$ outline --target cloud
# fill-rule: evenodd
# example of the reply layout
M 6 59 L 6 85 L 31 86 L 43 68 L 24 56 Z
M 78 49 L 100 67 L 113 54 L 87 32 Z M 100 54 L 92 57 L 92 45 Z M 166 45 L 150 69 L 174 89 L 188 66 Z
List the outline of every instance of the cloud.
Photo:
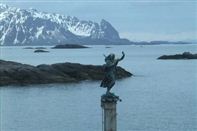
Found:
M 132 41 L 155 41 L 159 40 L 174 41 L 186 41 L 195 40 L 197 36 L 197 31 L 195 32 L 183 32 L 171 34 L 159 33 L 150 33 L 144 32 L 146 33 L 142 32 L 120 32 L 120 37 L 122 38 L 126 38 Z

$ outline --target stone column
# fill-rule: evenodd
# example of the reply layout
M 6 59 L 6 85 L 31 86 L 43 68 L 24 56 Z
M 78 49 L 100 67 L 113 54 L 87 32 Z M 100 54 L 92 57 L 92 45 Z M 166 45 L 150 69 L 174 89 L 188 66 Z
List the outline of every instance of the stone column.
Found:
M 104 121 L 103 125 L 104 131 L 117 131 L 117 120 L 116 105 L 118 100 L 120 100 L 119 97 L 112 94 L 113 95 L 109 94 L 111 95 L 107 94 L 104 94 L 101 98 L 101 105 L 103 112 L 103 123 Z

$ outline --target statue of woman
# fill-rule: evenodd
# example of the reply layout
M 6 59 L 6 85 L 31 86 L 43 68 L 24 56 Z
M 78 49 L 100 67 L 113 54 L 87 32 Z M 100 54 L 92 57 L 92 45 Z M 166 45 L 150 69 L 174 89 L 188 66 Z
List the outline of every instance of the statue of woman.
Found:
M 116 75 L 116 69 L 118 62 L 124 59 L 125 55 L 124 51 L 123 53 L 122 51 L 122 57 L 120 58 L 115 59 L 115 54 L 112 53 L 107 56 L 104 55 L 106 64 L 104 66 L 105 75 L 103 80 L 102 81 L 100 86 L 106 88 L 107 88 L 107 90 L 106 94 L 110 93 L 111 88 L 114 86 L 116 78 L 115 79 Z

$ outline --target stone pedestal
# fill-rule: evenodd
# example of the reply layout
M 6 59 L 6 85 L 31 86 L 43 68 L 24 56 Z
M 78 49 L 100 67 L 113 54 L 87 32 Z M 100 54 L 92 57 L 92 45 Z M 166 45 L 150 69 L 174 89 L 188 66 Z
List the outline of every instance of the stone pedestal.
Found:
M 117 101 L 121 100 L 118 98 L 120 97 L 113 95 L 115 94 L 109 93 L 111 94 L 105 94 L 101 96 L 101 106 L 103 110 L 103 127 L 104 131 L 117 131 L 117 118 L 116 107 Z

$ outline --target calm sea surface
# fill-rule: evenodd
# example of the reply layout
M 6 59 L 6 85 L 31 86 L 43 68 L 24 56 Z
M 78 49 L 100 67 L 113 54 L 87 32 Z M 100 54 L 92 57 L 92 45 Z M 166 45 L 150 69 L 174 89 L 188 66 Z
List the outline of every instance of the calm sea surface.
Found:
M 85 64 L 89 64 L 100 65 L 104 64 L 104 59 L 103 54 L 108 54 L 112 52 L 116 53 L 119 58 L 123 50 L 126 55 L 125 59 L 118 64 L 136 76 L 118 81 L 112 90 L 115 94 L 120 96 L 123 101 L 118 103 L 117 107 L 118 131 L 197 131 L 197 60 L 156 60 L 160 55 L 182 53 L 185 51 L 189 51 L 193 53 L 197 53 L 197 45 L 159 45 L 155 46 L 109 46 L 112 48 L 105 48 L 105 46 L 92 46 L 92 48 L 82 49 L 51 49 L 48 46 L 49 53 L 33 53 L 34 50 L 28 49 L 23 49 L 23 47 L 0 47 L 0 59 L 20 62 L 22 63 L 36 65 L 45 63 L 50 64 L 60 62 L 75 62 Z M 85 81 L 74 84 L 60 84 L 38 85 L 33 85 L 22 87 L 11 86 L 5 87 L 0 87 L 0 131 L 102 131 L 102 111 L 100 105 L 100 96 L 105 93 L 105 89 L 99 87 L 100 81 Z

